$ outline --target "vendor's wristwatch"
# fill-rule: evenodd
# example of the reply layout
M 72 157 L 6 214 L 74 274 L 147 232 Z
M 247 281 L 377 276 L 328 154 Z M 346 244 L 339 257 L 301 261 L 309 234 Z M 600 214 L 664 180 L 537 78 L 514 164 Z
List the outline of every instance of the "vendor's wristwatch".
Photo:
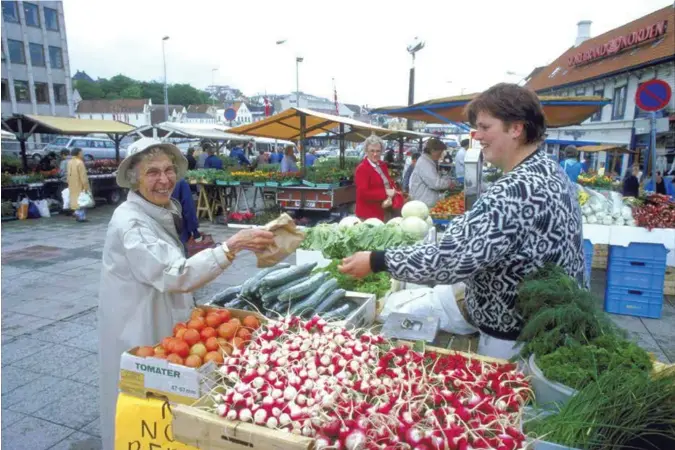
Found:
M 231 262 L 235 259 L 236 255 L 235 253 L 231 251 L 225 242 L 223 242 L 222 245 L 222 249 L 223 249 L 228 260 Z

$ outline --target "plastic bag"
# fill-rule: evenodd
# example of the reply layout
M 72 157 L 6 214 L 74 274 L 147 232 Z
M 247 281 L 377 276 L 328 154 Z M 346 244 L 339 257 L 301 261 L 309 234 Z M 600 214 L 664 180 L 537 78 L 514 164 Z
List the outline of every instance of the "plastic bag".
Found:
M 262 227 L 266 230 L 271 231 L 274 235 L 274 244 L 266 249 L 262 252 L 256 254 L 258 268 L 270 267 L 275 265 L 283 260 L 295 251 L 300 245 L 306 236 L 302 231 L 298 230 L 294 221 L 288 214 L 283 213 L 276 219 Z
M 78 199 L 78 206 L 81 208 L 91 208 L 95 206 L 95 202 L 91 194 L 83 191 L 79 194 Z
M 35 202 L 31 201 L 30 200 L 28 208 L 27 217 L 30 219 L 38 219 L 41 217 L 40 212 Z
M 70 208 L 70 197 L 69 188 L 65 188 L 62 192 L 61 194 L 63 203 L 63 210 L 69 210 Z
M 28 218 L 29 201 L 28 198 L 24 197 L 19 204 L 18 208 L 17 209 L 17 218 L 20 220 L 24 220 Z
M 378 321 L 384 322 L 391 312 L 440 317 L 440 328 L 444 331 L 461 335 L 473 334 L 479 330 L 466 321 L 459 308 L 453 286 L 440 285 L 433 288 L 421 288 L 390 293 L 387 298 L 382 311 L 378 317 Z
M 622 216 L 622 209 L 624 205 L 623 202 L 623 198 L 621 194 L 617 192 L 611 191 L 609 195 L 611 202 L 611 214 L 614 219 L 618 218 Z
M 49 208 L 49 204 L 47 200 L 37 200 L 35 203 L 38 209 L 39 213 L 41 217 L 49 217 L 51 216 Z

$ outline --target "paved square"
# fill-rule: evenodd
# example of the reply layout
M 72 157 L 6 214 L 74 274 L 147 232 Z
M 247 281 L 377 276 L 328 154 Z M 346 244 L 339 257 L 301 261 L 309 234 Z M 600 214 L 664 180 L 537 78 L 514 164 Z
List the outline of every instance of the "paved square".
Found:
M 98 341 L 96 312 L 102 250 L 108 221 L 114 208 L 104 205 L 89 212 L 89 223 L 77 224 L 72 217 L 56 216 L 46 219 L 6 222 L 2 224 L 1 302 L 2 306 L 2 449 L 13 450 L 29 449 L 90 450 L 100 449 L 100 432 L 98 418 Z M 670 298 L 665 302 L 662 320 L 655 320 L 613 315 L 613 320 L 635 337 L 642 346 L 665 362 L 675 362 L 675 306 Z M 215 293 L 228 286 L 237 284 L 257 272 L 254 256 L 242 254 L 225 273 L 194 294 L 198 302 L 205 302 Z M 221 241 L 237 231 L 203 221 L 201 231 L 212 234 L 216 241 Z M 604 272 L 593 271 L 593 291 L 601 297 L 604 293 Z

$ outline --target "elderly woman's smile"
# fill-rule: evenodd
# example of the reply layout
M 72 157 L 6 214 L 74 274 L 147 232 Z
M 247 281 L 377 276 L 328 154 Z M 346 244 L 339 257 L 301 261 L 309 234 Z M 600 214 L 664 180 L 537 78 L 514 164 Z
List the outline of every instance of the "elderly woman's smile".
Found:
M 161 153 L 142 161 L 139 165 L 139 173 L 138 192 L 148 201 L 159 206 L 165 206 L 169 204 L 171 200 L 171 196 L 177 182 L 176 167 L 168 155 Z

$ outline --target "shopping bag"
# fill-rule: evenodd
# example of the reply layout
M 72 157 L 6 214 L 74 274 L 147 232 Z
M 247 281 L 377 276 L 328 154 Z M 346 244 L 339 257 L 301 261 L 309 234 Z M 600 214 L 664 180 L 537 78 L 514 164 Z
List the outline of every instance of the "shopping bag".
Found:
M 20 202 L 18 207 L 17 210 L 17 218 L 20 220 L 24 220 L 28 218 L 29 201 L 28 198 L 24 197 Z
M 188 258 L 193 256 L 201 251 L 205 249 L 212 248 L 217 246 L 212 236 L 208 234 L 202 234 L 200 240 L 196 240 L 192 237 L 188 238 L 190 239 L 185 243 Z
M 65 188 L 62 192 L 63 210 L 69 210 L 70 208 L 70 197 L 69 188 Z
M 30 200 L 28 208 L 27 217 L 27 218 L 32 219 L 37 219 L 41 217 L 40 212 L 35 202 L 31 201 Z
M 92 196 L 89 192 L 81 192 L 78 197 L 78 206 L 81 208 L 91 208 L 95 206 L 95 202 Z
M 44 200 L 38 200 L 34 202 L 38 209 L 39 213 L 41 217 L 50 217 L 49 203 L 48 201 L 43 199 Z
M 260 253 L 256 253 L 258 268 L 269 267 L 273 266 L 283 260 L 295 251 L 300 245 L 304 239 L 305 235 L 302 231 L 298 230 L 294 221 L 288 214 L 283 213 L 276 219 L 263 227 L 265 230 L 270 231 L 274 234 L 274 243 L 269 247 Z

